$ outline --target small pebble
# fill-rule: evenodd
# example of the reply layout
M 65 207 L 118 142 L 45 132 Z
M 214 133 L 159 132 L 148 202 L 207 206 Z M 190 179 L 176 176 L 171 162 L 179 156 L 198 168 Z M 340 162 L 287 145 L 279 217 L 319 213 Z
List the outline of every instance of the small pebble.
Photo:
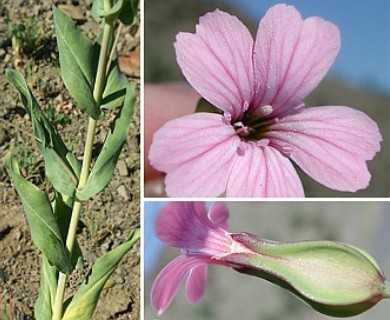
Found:
M 122 185 L 118 187 L 117 190 L 118 194 L 122 197 L 123 197 L 125 201 L 128 201 L 129 197 L 128 199 L 128 195 L 126 189 L 123 185 Z
M 123 176 L 128 176 L 128 169 L 125 161 L 123 160 L 119 160 L 117 164 L 117 167 L 120 175 Z

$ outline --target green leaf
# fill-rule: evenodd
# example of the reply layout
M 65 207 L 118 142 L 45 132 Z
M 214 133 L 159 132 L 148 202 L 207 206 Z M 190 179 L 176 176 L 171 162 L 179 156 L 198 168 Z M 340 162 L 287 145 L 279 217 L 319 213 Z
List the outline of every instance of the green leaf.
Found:
M 42 264 L 40 272 L 40 285 L 38 298 L 35 305 L 34 310 L 34 315 L 37 320 L 46 320 L 52 318 L 52 308 L 54 305 L 55 298 L 57 287 L 57 279 L 58 273 L 56 267 L 52 266 L 46 258 L 42 256 Z
M 133 22 L 136 15 L 137 10 L 138 6 L 138 0 L 125 0 L 125 1 L 121 10 L 119 14 L 118 19 L 125 25 L 131 25 Z
M 71 274 L 72 267 L 66 253 L 65 248 L 55 216 L 54 216 L 50 202 L 45 193 L 39 189 L 34 185 L 26 180 L 20 173 L 18 164 L 15 158 L 9 152 L 4 159 L 4 165 L 8 173 L 13 180 L 16 189 L 21 199 L 22 203 L 30 228 L 33 242 L 44 255 L 57 269 L 66 274 Z
M 70 94 L 75 100 L 79 108 L 87 113 L 91 117 L 97 121 L 101 116 L 101 112 L 93 96 L 93 87 L 94 71 L 92 57 L 93 45 L 91 41 L 79 31 L 70 17 L 57 8 L 53 6 L 53 13 L 56 33 L 60 59 L 61 72 L 64 83 Z
M 86 200 L 102 190 L 109 182 L 116 166 L 117 161 L 122 148 L 127 138 L 129 128 L 134 104 L 136 100 L 136 95 L 134 86 L 128 84 L 126 92 L 125 101 L 123 107 L 117 116 L 111 129 L 107 135 L 101 151 L 92 169 L 85 187 L 81 190 L 76 192 L 76 197 L 80 200 Z
M 92 17 L 97 21 L 100 22 L 104 16 L 106 22 L 111 23 L 117 18 L 125 25 L 129 25 L 133 23 L 136 13 L 138 5 L 139 0 L 119 0 L 112 6 L 110 10 L 106 11 L 104 9 L 104 0 L 95 0 L 92 7 L 91 12 Z
M 66 309 L 62 320 L 90 320 L 95 309 L 101 292 L 106 282 L 114 271 L 123 257 L 133 246 L 138 240 L 140 236 L 140 230 L 136 229 L 128 240 L 101 258 L 97 259 L 89 275 L 83 284 L 79 288 Z
M 124 102 L 126 91 L 128 85 L 128 81 L 125 75 L 120 71 L 118 63 L 118 59 L 112 60 L 112 62 L 109 74 L 108 75 L 102 98 L 101 104 L 101 108 L 112 109 L 122 106 Z
M 7 69 L 6 76 L 9 82 L 19 91 L 23 105 L 29 114 L 33 124 L 35 139 L 38 147 L 44 156 L 45 162 L 45 172 L 47 177 L 53 185 L 53 187 L 61 193 L 70 196 L 74 194 L 80 172 L 80 163 L 74 155 L 67 148 L 56 130 L 49 121 L 33 96 L 22 74 L 12 69 Z

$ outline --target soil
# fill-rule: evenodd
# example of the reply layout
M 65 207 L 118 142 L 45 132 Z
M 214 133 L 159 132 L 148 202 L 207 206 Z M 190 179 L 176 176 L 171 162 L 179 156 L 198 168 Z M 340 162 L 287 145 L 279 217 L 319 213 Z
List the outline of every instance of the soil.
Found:
M 50 185 L 45 179 L 43 160 L 34 143 L 31 123 L 21 104 L 19 95 L 5 79 L 5 69 L 14 67 L 23 73 L 37 100 L 56 125 L 66 144 L 81 158 L 85 136 L 86 116 L 79 111 L 65 89 L 59 74 L 59 64 L 51 10 L 52 1 L 20 0 L 0 1 L 0 92 L 0 159 L 10 150 L 16 155 L 25 176 L 44 191 L 51 192 Z M 140 158 L 139 154 L 140 138 L 139 102 L 135 107 L 130 132 L 111 182 L 104 190 L 85 204 L 79 225 L 77 237 L 84 254 L 85 266 L 73 274 L 68 282 L 67 294 L 71 294 L 87 273 L 95 260 L 127 239 L 133 229 L 140 226 L 140 197 L 139 176 Z M 0 319 L 33 319 L 33 307 L 38 295 L 39 279 L 40 253 L 31 242 L 31 238 L 20 200 L 9 178 L 0 163 Z M 93 319 L 140 319 L 140 248 L 138 243 L 125 257 L 111 278 L 115 282 L 110 288 L 103 291 Z M 139 86 L 139 22 L 132 26 L 123 28 L 118 45 L 119 54 L 123 56 L 122 66 L 130 81 Z M 91 38 L 96 38 L 99 27 L 90 16 L 92 0 L 86 1 L 54 1 L 55 5 L 64 5 L 77 20 L 77 26 Z M 26 28 L 23 35 L 25 39 L 20 50 L 15 50 L 11 40 L 10 26 L 9 22 L 14 25 L 23 24 Z M 114 116 L 114 112 L 100 122 L 94 147 L 95 153 L 101 146 L 110 122 Z M 13 317 L 6 317 L 12 309 Z

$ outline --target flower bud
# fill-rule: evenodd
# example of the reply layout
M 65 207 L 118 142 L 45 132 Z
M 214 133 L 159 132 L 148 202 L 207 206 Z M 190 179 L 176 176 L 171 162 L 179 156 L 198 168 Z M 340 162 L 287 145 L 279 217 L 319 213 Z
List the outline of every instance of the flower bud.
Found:
M 363 312 L 370 308 L 383 298 L 390 298 L 390 286 L 376 261 L 365 251 L 343 243 L 328 241 L 308 241 L 289 243 L 276 242 L 260 239 L 253 235 L 245 233 L 230 234 L 233 240 L 249 249 L 252 253 L 234 253 L 223 258 L 233 264 L 235 269 L 240 272 L 261 277 L 274 283 L 288 290 L 306 302 L 316 310 L 327 315 L 342 317 L 352 316 Z

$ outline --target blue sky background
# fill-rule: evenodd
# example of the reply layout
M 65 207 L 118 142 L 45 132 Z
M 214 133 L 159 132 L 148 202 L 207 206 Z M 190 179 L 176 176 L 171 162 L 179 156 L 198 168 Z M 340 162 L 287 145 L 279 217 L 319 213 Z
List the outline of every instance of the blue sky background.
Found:
M 316 0 L 297 0 L 285 1 L 263 0 L 217 0 L 235 6 L 250 18 L 257 22 L 269 7 L 282 2 L 294 5 L 301 13 L 304 18 L 316 15 L 337 24 L 341 31 L 342 43 L 341 50 L 332 69 L 331 74 L 338 76 L 352 84 L 376 88 L 384 92 L 390 93 L 390 0 L 384 0 Z

